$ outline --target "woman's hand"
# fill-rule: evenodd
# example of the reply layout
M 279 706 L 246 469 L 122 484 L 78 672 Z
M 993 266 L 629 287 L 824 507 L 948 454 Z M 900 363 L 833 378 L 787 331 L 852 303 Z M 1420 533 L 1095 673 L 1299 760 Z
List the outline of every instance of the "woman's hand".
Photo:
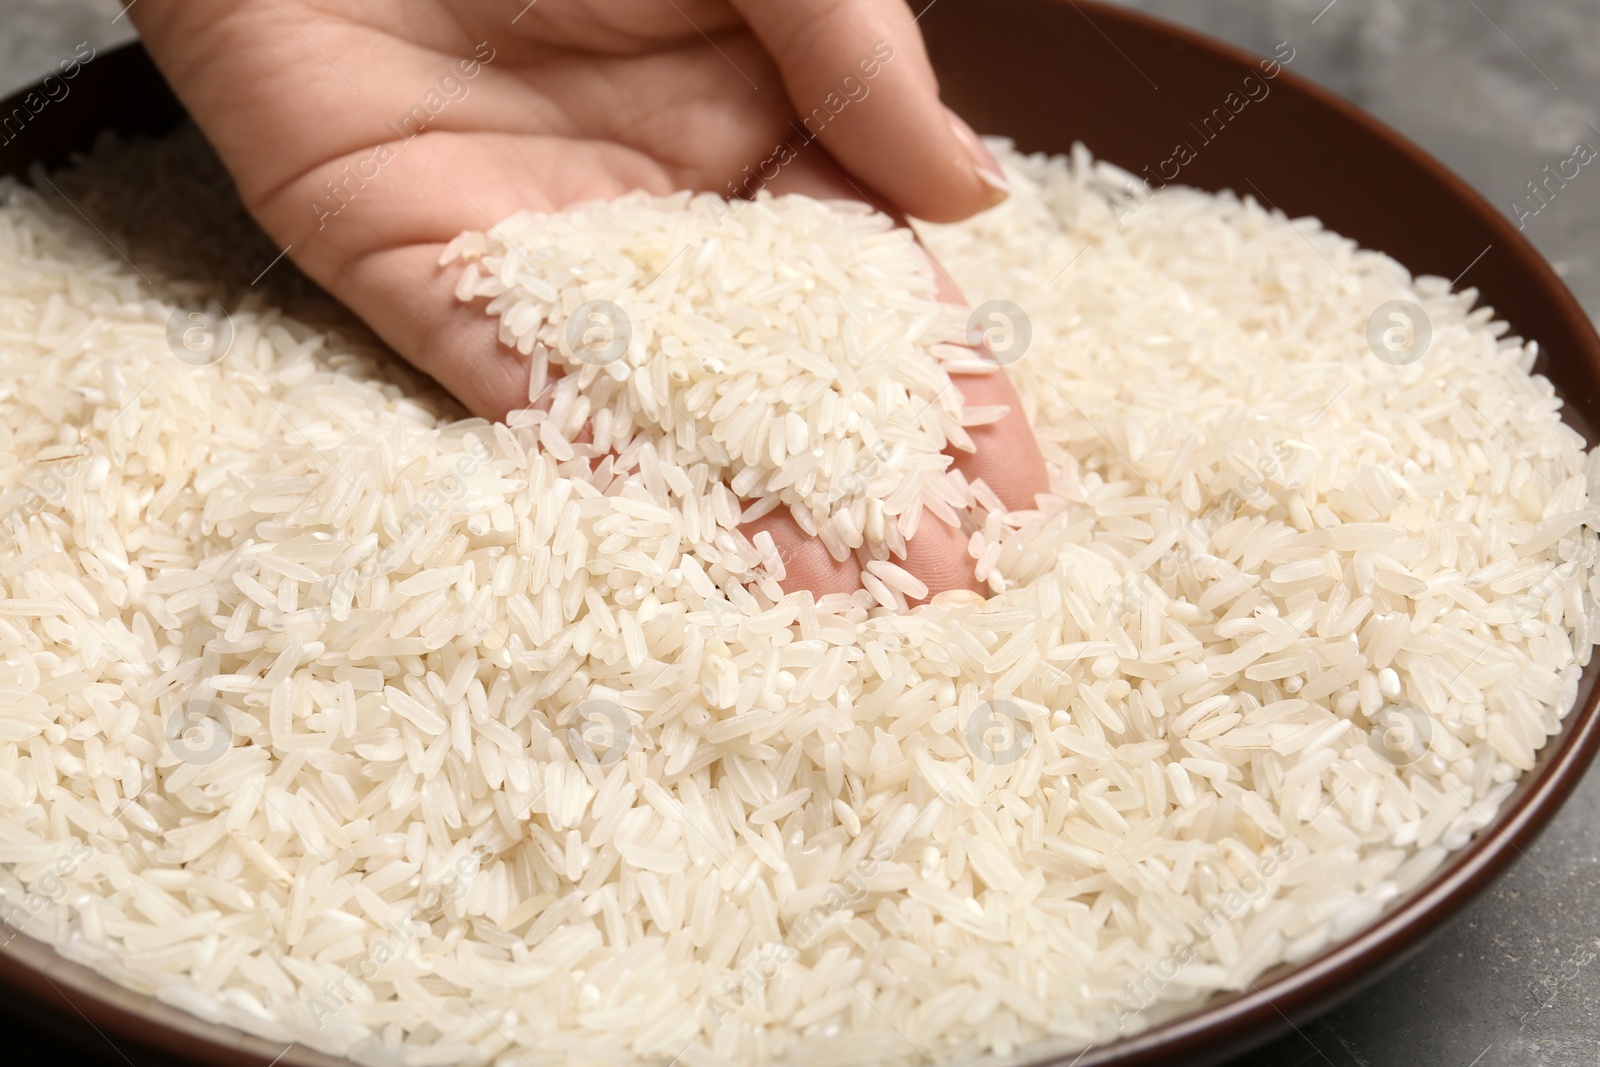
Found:
M 944 107 L 911 14 L 900 0 L 457 0 L 207 0 L 143 0 L 129 9 L 149 50 L 232 174 L 248 209 L 304 272 L 358 314 L 391 346 L 481 416 L 500 418 L 527 403 L 526 361 L 498 342 L 496 321 L 453 297 L 454 275 L 436 266 L 442 246 L 463 229 L 483 229 L 519 210 L 547 210 L 639 189 L 658 194 L 684 188 L 747 196 L 758 189 L 871 199 L 887 208 L 939 222 L 963 218 L 1004 198 L 998 167 L 965 125 Z M 970 477 L 984 477 L 1010 507 L 1027 507 L 1046 484 L 1042 459 L 1009 383 L 999 374 L 959 382 L 969 404 L 1009 404 L 1010 418 L 971 432 L 978 451 L 956 457 Z M 857 587 L 854 561 L 838 564 L 784 519 L 764 519 L 789 562 L 785 587 L 827 592 Z M 935 590 L 972 584 L 961 535 L 928 516 L 911 544 L 908 567 Z

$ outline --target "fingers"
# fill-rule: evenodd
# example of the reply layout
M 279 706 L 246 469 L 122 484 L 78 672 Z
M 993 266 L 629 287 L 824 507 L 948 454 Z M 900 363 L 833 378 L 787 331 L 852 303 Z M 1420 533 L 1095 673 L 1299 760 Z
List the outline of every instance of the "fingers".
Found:
M 955 465 L 971 482 L 982 478 L 1011 511 L 1035 508 L 1035 495 L 1049 490 L 1049 478 L 1043 455 L 1023 410 L 1019 394 L 1003 369 L 984 375 L 951 375 L 953 383 L 961 391 L 964 407 L 1005 406 L 1008 413 L 996 422 L 967 428 L 975 450 L 971 452 L 953 451 Z M 926 248 L 922 249 L 934 267 L 940 300 L 963 305 L 966 301 L 952 279 Z
M 551 155 L 582 160 L 607 182 L 599 191 L 614 196 L 634 187 L 668 188 L 663 176 L 643 166 L 625 149 L 549 139 L 438 133 L 421 136 L 396 150 L 392 160 L 363 180 L 355 163 L 334 159 L 251 207 L 304 271 L 358 315 L 399 354 L 438 381 L 475 415 L 498 420 L 528 404 L 529 361 L 498 340 L 498 321 L 484 313 L 483 302 L 462 303 L 453 292 L 461 267 L 439 267 L 437 258 L 447 243 L 463 230 L 484 229 L 521 208 L 547 209 L 558 206 L 570 176 L 550 162 Z M 326 191 L 327 177 L 353 173 L 340 200 Z
M 860 588 L 860 566 L 853 556 L 843 561 L 835 560 L 819 537 L 806 535 L 794 521 L 788 509 L 782 507 L 740 527 L 746 536 L 753 539 L 760 532 L 770 533 L 780 559 L 784 561 L 784 572 L 779 584 L 787 593 L 808 590 L 818 597 L 834 593 L 851 593 Z
M 806 590 L 819 597 L 833 593 L 851 593 L 861 588 L 861 567 L 854 555 L 841 562 L 833 558 L 819 538 L 803 533 L 787 510 L 782 507 L 741 527 L 743 533 L 752 539 L 760 532 L 770 533 L 779 556 L 784 562 L 784 573 L 779 585 L 787 593 Z M 927 585 L 929 597 L 954 589 L 977 590 L 973 561 L 967 553 L 965 534 L 925 511 L 914 536 L 908 541 L 906 558 L 899 564 Z
M 996 422 L 966 428 L 975 448 L 972 452 L 954 452 L 954 464 L 970 481 L 983 480 L 1010 510 L 1026 510 L 1036 506 L 1035 496 L 1049 490 L 1048 476 L 1041 450 L 1023 411 L 1020 398 L 1013 384 L 1002 370 L 988 375 L 952 375 L 952 380 L 960 391 L 965 407 L 1007 406 L 1007 414 Z
M 732 0 L 779 66 L 804 137 L 821 142 L 856 179 L 875 188 L 910 215 L 935 221 L 957 221 L 1004 200 L 1007 185 L 1000 169 L 969 127 L 939 102 L 937 84 L 912 15 L 902 0 Z
M 967 537 L 958 529 L 948 525 L 926 510 L 918 525 L 916 533 L 907 543 L 906 559 L 900 565 L 927 586 L 930 597 L 952 589 L 980 589 L 974 577 L 975 562 L 967 550 Z
M 475 415 L 502 421 L 508 414 L 528 406 L 529 361 L 498 340 L 498 320 L 484 314 L 481 305 L 468 305 L 454 299 L 454 274 L 436 264 L 443 245 L 425 244 L 378 252 L 356 262 L 340 280 L 338 296 L 348 307 L 369 324 L 384 341 L 435 380 Z M 429 279 L 419 289 L 418 279 Z
M 1036 494 L 1049 490 L 1047 467 L 1014 385 L 1003 370 L 984 375 L 951 375 L 967 407 L 1005 406 L 1007 413 L 999 421 L 967 428 L 975 451 L 951 451 L 955 465 L 971 481 L 982 479 L 1010 510 L 1036 507 Z M 762 528 L 771 533 L 780 554 L 789 561 L 781 586 L 789 592 L 808 588 L 819 596 L 829 592 L 850 592 L 859 587 L 859 568 L 855 560 L 835 562 L 818 539 L 802 533 L 783 508 L 746 527 L 749 536 Z M 924 513 L 900 565 L 928 586 L 930 596 L 950 589 L 979 589 L 964 535 L 930 513 Z M 824 153 L 787 168 L 772 191 L 802 193 L 816 197 L 866 197 L 877 202 L 876 190 L 848 183 L 835 162 Z M 940 264 L 923 248 L 934 269 L 939 299 L 951 303 L 966 303 L 957 286 Z

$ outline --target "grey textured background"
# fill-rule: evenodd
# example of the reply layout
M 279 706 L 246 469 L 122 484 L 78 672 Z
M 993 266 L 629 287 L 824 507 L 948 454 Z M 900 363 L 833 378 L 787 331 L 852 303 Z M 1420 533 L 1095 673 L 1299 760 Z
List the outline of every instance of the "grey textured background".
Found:
M 1281 40 L 1292 40 L 1298 52 L 1295 69 L 1364 107 L 1431 150 L 1511 216 L 1526 182 L 1585 142 L 1600 151 L 1600 4 L 1595 0 L 1318 0 L 1126 0 L 1129 4 L 1266 54 Z M 1600 1067 L 1600 896 L 1596 873 L 1600 844 L 1600 772 L 1596 770 L 1526 858 L 1422 954 L 1359 998 L 1231 1067 Z M 133 36 L 115 0 L 0 0 L 0 96 L 38 79 L 84 39 L 103 49 Z M 1600 166 L 1597 160 L 1526 224 L 1526 233 L 1555 265 L 1592 314 L 1600 313 Z M 59 1063 L 63 1051 L 39 1035 L 18 1026 L 6 1032 L 9 1063 Z M 106 1063 L 129 1062 L 107 1047 Z

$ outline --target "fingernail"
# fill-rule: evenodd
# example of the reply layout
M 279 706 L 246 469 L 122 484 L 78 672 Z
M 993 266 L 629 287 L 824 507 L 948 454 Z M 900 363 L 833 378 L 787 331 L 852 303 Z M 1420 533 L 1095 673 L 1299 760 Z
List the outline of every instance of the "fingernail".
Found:
M 1010 186 L 999 164 L 983 144 L 973 128 L 952 111 L 947 110 L 952 130 L 963 144 L 977 177 L 994 192 L 990 206 L 998 203 L 1010 194 Z

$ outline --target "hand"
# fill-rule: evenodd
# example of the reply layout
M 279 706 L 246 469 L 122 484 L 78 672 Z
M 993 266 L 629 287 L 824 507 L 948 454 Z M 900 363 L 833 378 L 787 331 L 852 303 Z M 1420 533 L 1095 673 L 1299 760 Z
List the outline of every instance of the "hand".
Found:
M 526 404 L 526 361 L 498 343 L 495 320 L 453 297 L 454 274 L 437 267 L 438 252 L 459 231 L 485 228 L 519 210 L 548 210 L 640 189 L 659 195 L 683 188 L 747 195 L 756 189 L 872 199 L 881 206 L 935 221 L 958 220 L 1004 196 L 999 169 L 968 128 L 943 107 L 912 16 L 900 0 L 542 0 L 523 6 L 524 0 L 142 0 L 129 10 L 149 50 L 232 174 L 248 209 L 302 270 L 365 320 L 395 351 L 435 378 L 476 414 L 497 419 Z M 1008 404 L 1009 418 L 971 431 L 977 450 L 955 458 L 970 478 L 984 477 L 1009 507 L 1028 507 L 1047 484 L 1042 459 L 1009 381 L 999 373 L 957 383 L 970 405 Z M 856 563 L 832 561 L 823 545 L 775 514 L 761 521 L 788 560 L 785 587 L 824 593 L 858 587 Z M 933 591 L 973 584 L 962 535 L 928 515 L 911 543 L 906 566 Z M 762 166 L 785 141 L 800 146 L 769 182 Z M 960 299 L 947 280 L 941 296 Z

